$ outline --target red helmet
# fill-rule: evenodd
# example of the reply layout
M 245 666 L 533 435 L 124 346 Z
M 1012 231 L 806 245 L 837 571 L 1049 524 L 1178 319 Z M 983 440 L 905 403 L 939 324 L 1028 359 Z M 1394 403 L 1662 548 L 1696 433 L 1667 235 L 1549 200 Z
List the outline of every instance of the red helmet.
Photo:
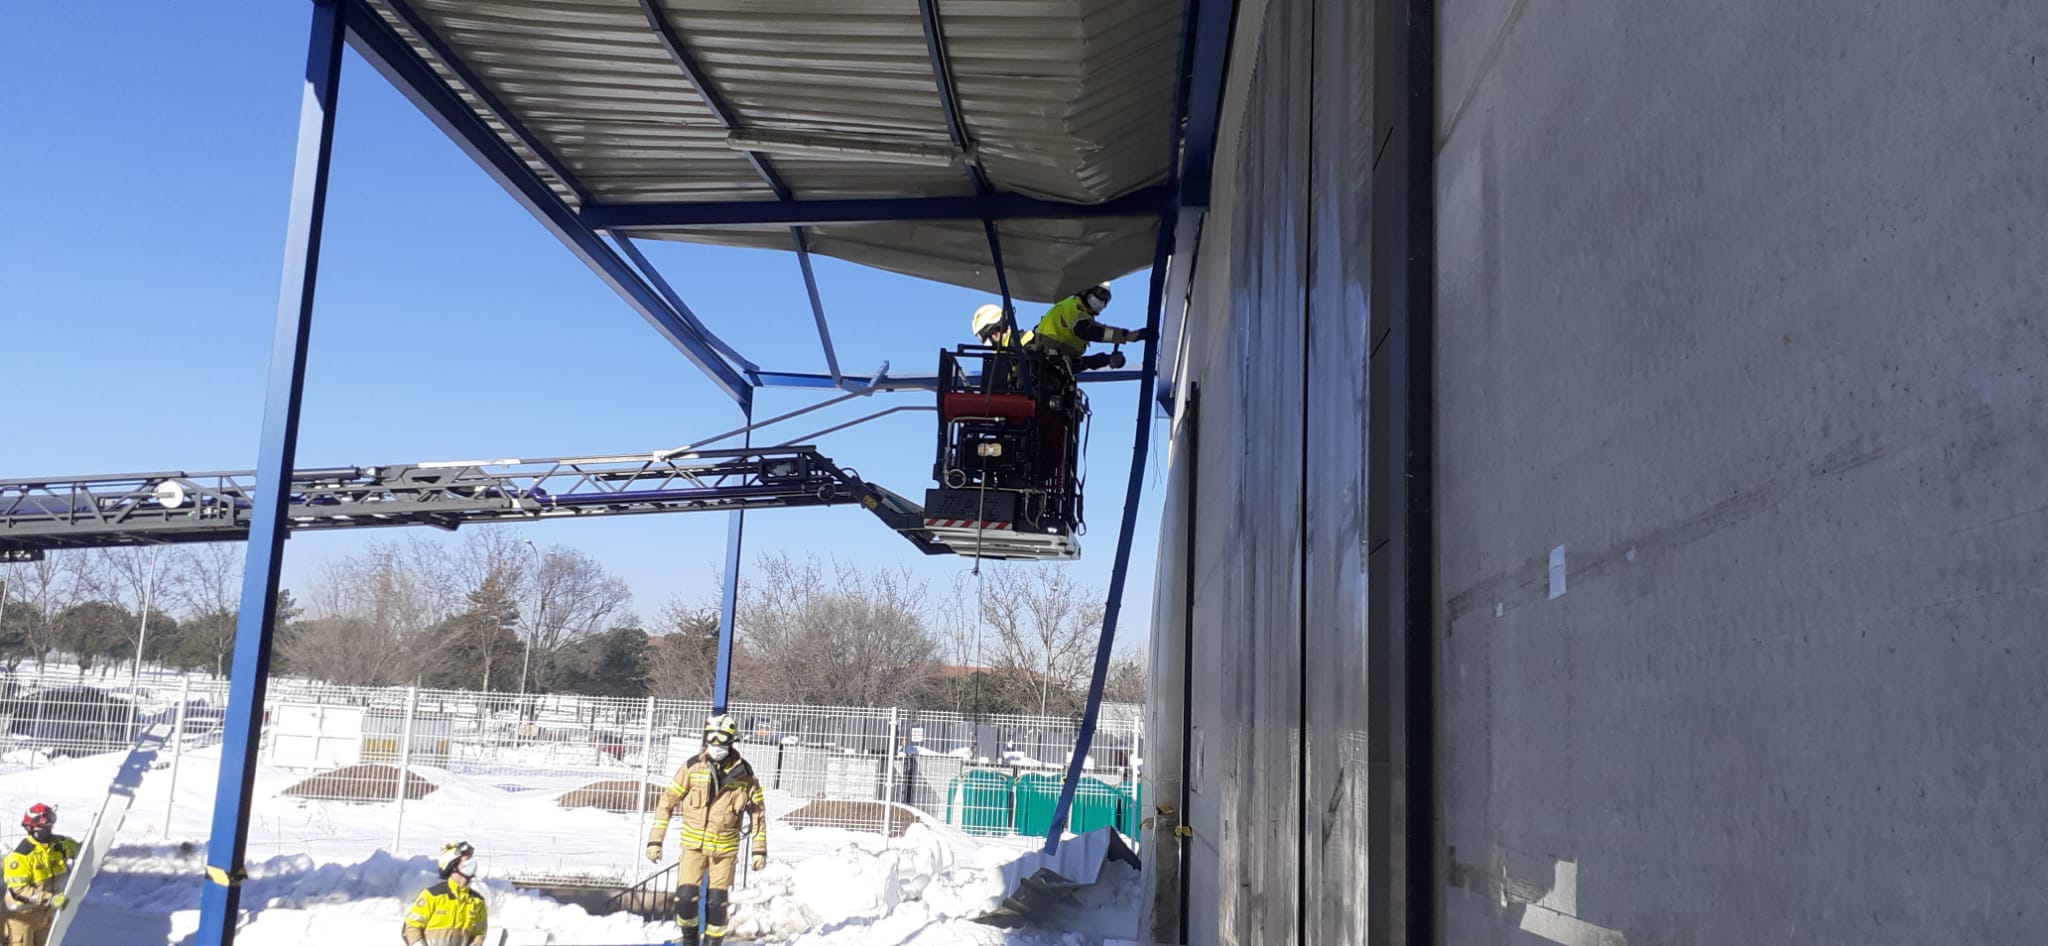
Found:
M 56 810 L 54 806 L 38 803 L 31 806 L 25 814 L 21 822 L 23 827 L 29 829 L 46 828 L 54 826 L 56 818 Z

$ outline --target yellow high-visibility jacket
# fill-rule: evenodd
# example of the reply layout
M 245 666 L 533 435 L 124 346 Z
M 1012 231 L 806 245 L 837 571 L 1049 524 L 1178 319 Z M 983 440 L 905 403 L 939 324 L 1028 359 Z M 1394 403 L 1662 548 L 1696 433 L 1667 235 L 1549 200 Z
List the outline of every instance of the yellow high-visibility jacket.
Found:
M 485 901 L 472 887 L 457 888 L 449 882 L 445 881 L 421 891 L 407 912 L 402 930 L 405 943 L 427 946 L 482 946 L 487 929 L 488 913 Z
M 1071 356 L 1078 356 L 1086 352 L 1089 342 L 1076 333 L 1075 327 L 1079 322 L 1095 318 L 1082 309 L 1078 296 L 1069 296 L 1051 307 L 1036 326 L 1032 341 L 1042 347 L 1053 347 Z
M 716 764 L 701 754 L 680 768 L 656 804 L 654 822 L 647 843 L 660 844 L 666 835 L 672 813 L 681 808 L 679 832 L 683 847 L 713 855 L 734 854 L 739 848 L 743 818 L 752 820 L 751 854 L 767 854 L 766 811 L 763 791 L 750 766 L 735 752 L 727 764 Z
M 53 897 L 62 890 L 71 859 L 76 857 L 79 847 L 77 840 L 62 836 L 55 836 L 46 844 L 25 837 L 16 848 L 6 856 L 4 863 L 5 900 L 8 911 L 16 914 L 37 912 L 48 908 Z

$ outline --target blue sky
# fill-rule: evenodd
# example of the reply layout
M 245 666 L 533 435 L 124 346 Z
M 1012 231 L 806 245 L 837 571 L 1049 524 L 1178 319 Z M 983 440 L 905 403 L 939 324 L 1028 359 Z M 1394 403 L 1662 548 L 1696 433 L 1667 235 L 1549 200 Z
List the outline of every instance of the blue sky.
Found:
M 67 4 L 8 4 L 0 19 L 0 257 L 0 370 L 14 422 L 0 438 L 0 477 L 180 469 L 243 469 L 253 464 L 282 254 L 309 4 L 288 2 L 217 7 L 156 4 L 108 10 Z M 676 445 L 731 427 L 736 413 L 728 400 L 352 52 L 344 74 L 299 458 L 300 466 L 624 453 Z M 824 363 L 793 254 L 670 244 L 642 245 L 709 326 L 764 369 L 823 371 Z M 897 373 L 930 373 L 939 349 L 962 340 L 970 311 L 990 296 L 819 258 L 816 269 L 843 369 L 864 374 L 886 360 Z M 725 516 L 684 514 L 518 527 L 538 543 L 583 547 L 630 582 L 643 615 L 672 595 L 705 596 L 724 548 Z M 910 566 L 938 590 L 972 563 L 954 557 L 926 558 L 859 509 L 769 511 L 748 517 L 747 557 L 780 550 Z M 1137 385 L 1095 386 L 1084 559 L 1069 566 L 1106 588 L 1131 452 Z M 821 450 L 871 480 L 916 498 L 930 482 L 932 415 L 912 412 L 822 439 Z M 1121 637 L 1126 648 L 1142 641 L 1149 615 L 1163 458 L 1149 461 Z M 287 544 L 286 584 L 304 586 L 323 560 L 399 534 L 372 530 L 300 535 Z M 790 437 L 924 394 L 895 394 L 792 422 Z M 1118 279 L 1111 323 L 1141 324 L 1145 274 Z M 756 413 L 766 417 L 811 402 L 816 392 L 763 390 Z

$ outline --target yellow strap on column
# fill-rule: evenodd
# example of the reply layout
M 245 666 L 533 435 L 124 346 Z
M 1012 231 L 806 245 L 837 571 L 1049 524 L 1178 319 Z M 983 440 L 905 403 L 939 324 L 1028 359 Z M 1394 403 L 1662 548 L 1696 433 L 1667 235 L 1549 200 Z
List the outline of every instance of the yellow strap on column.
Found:
M 205 869 L 205 873 L 210 881 L 221 886 L 230 887 L 238 886 L 246 879 L 246 875 L 243 871 L 238 869 L 232 872 L 209 864 Z
M 1176 827 L 1174 833 L 1176 837 L 1185 838 L 1191 838 L 1194 834 L 1192 828 L 1184 824 Z

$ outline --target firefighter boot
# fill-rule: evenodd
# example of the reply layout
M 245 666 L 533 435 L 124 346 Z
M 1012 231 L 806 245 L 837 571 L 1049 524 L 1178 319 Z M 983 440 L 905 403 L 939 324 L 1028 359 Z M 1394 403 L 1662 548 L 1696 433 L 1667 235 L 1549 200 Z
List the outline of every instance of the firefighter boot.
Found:
M 694 927 L 685 927 L 678 938 L 668 941 L 667 946 L 699 946 L 699 930 Z

